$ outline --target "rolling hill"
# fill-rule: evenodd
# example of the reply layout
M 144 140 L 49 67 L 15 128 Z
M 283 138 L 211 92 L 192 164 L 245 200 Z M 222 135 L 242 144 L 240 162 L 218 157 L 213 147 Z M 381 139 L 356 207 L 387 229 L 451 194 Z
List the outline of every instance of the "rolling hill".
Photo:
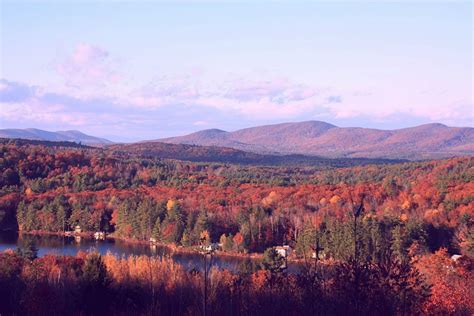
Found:
M 327 123 L 319 121 L 306 121 L 308 122 L 289 123 L 261 126 L 243 129 L 232 132 L 214 129 L 201 131 L 184 136 L 167 138 L 157 140 L 166 143 L 229 147 L 241 150 L 269 154 L 295 154 L 314 155 L 326 157 L 349 157 L 354 158 L 358 157 L 402 159 L 429 159 L 468 155 L 474 154 L 474 128 L 468 127 L 449 127 L 442 124 L 427 124 L 409 128 L 390 130 L 386 130 L 351 127 L 343 128 Z
M 118 153 L 125 153 L 143 157 L 183 160 L 197 162 L 208 162 L 227 163 L 242 164 L 265 165 L 296 166 L 296 165 L 326 167 L 347 167 L 359 165 L 395 163 L 402 162 L 402 160 L 359 158 L 326 158 L 315 156 L 308 156 L 299 154 L 281 155 L 259 154 L 226 147 L 189 145 L 185 144 L 174 144 L 158 142 L 146 142 L 127 144 L 115 144 L 105 147 L 108 150 Z
M 0 138 L 26 139 L 30 140 L 53 141 L 65 141 L 79 143 L 87 145 L 96 146 L 102 146 L 108 144 L 112 144 L 112 142 L 106 139 L 92 136 L 83 133 L 79 131 L 73 130 L 52 132 L 33 128 L 29 128 L 27 129 L 0 129 Z

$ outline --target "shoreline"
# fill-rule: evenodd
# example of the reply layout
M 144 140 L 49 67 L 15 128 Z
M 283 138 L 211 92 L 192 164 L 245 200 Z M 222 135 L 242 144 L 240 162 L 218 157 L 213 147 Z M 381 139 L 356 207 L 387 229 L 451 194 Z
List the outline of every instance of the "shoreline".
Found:
M 107 236 L 106 239 L 123 242 L 128 244 L 147 245 L 154 245 L 162 248 L 166 248 L 173 252 L 185 254 L 201 254 L 201 251 L 196 246 L 188 247 L 160 242 L 156 242 L 152 243 L 148 241 L 129 238 L 117 237 L 112 234 Z M 19 236 L 23 235 L 42 236 L 74 237 L 78 237 L 90 239 L 94 239 L 94 232 L 88 232 L 74 233 L 72 236 L 68 235 L 64 232 L 58 232 L 40 231 L 36 230 L 34 231 L 11 231 L 16 232 Z M 227 257 L 243 259 L 260 260 L 263 258 L 263 253 L 240 253 L 232 251 L 232 252 L 216 250 L 214 255 L 223 257 Z M 299 259 L 288 259 L 289 262 L 299 263 Z

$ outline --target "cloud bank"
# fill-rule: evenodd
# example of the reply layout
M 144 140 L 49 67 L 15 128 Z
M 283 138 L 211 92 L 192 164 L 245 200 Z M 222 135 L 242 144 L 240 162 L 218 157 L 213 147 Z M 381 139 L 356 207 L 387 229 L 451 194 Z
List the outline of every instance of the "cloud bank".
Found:
M 122 71 L 108 50 L 93 44 L 80 43 L 56 65 L 57 75 L 63 80 L 63 88 L 57 89 L 0 79 L 0 120 L 2 127 L 38 127 L 48 129 L 78 128 L 104 137 L 109 134 L 122 135 L 125 129 L 132 131 L 134 139 L 152 138 L 182 134 L 205 128 L 218 128 L 230 130 L 259 124 L 316 119 L 344 125 L 363 125 L 372 127 L 393 128 L 436 121 L 451 125 L 473 126 L 474 117 L 472 100 L 465 98 L 454 98 L 448 93 L 441 91 L 425 91 L 414 86 L 409 92 L 395 87 L 369 87 L 361 85 L 358 89 L 351 90 L 313 84 L 262 72 L 208 76 L 203 69 L 190 69 L 188 73 L 160 75 L 144 83 L 128 84 L 134 80 Z

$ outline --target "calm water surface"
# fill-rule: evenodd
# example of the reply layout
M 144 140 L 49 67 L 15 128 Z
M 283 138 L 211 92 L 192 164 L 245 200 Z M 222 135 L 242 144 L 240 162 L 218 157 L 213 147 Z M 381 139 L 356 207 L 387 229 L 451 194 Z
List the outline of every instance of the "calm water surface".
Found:
M 75 256 L 79 251 L 97 251 L 101 254 L 111 253 L 118 257 L 134 255 L 142 255 L 162 257 L 166 256 L 183 266 L 188 270 L 194 269 L 203 270 L 203 259 L 202 255 L 193 253 L 184 253 L 174 252 L 168 248 L 164 247 L 141 244 L 128 243 L 120 240 L 107 239 L 103 241 L 96 241 L 95 239 L 83 238 L 77 242 L 74 237 L 54 236 L 43 236 L 21 235 L 11 232 L 0 232 L 0 252 L 9 249 L 15 249 L 21 245 L 23 239 L 30 238 L 34 240 L 38 250 L 38 256 L 42 256 L 46 254 L 69 255 Z M 240 271 L 253 271 L 257 269 L 260 261 L 243 258 L 239 258 L 215 255 L 213 258 L 213 265 L 221 269 L 228 269 L 235 272 Z M 288 270 L 291 272 L 297 272 L 301 267 L 296 264 L 289 264 Z

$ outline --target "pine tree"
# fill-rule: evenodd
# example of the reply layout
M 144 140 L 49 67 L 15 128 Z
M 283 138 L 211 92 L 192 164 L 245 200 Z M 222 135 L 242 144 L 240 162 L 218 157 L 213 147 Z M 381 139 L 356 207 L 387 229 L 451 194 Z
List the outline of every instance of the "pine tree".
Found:
M 207 213 L 205 210 L 201 210 L 197 218 L 194 228 L 194 233 L 198 240 L 200 238 L 200 234 L 204 231 L 209 231 L 209 221 Z
M 167 213 L 165 218 L 161 226 L 161 235 L 164 240 L 168 242 L 176 243 L 177 245 L 181 241 L 182 235 L 184 231 L 184 224 L 183 215 L 180 206 L 176 203 L 168 203 L 167 208 Z
M 231 233 L 228 237 L 224 234 L 222 234 L 220 238 L 220 242 L 222 245 L 223 250 L 228 251 L 234 250 L 233 249 L 234 246 L 233 237 Z
M 159 217 L 158 217 L 155 222 L 152 232 L 152 238 L 158 240 L 160 239 L 161 221 Z
M 36 246 L 36 244 L 33 239 L 28 237 L 23 240 L 22 239 L 21 245 L 18 249 L 17 247 L 17 253 L 22 257 L 28 260 L 33 260 L 37 258 L 38 250 Z
M 275 248 L 269 248 L 264 252 L 263 257 L 262 263 L 261 265 L 264 270 L 266 270 L 270 271 L 274 273 L 282 272 L 285 268 L 285 259 L 277 252 Z
M 17 218 L 18 226 L 20 231 L 25 230 L 27 230 L 26 226 L 27 208 L 27 207 L 24 201 L 22 201 L 18 204 L 17 211 Z
M 58 231 L 65 231 L 66 229 L 66 225 L 69 215 L 68 209 L 66 207 L 61 201 L 61 197 L 56 197 L 53 203 L 53 207 L 55 211 L 56 216 L 56 221 L 55 230 Z
M 90 253 L 86 259 L 83 266 L 81 279 L 82 287 L 81 293 L 84 295 L 84 308 L 88 314 L 92 311 L 101 311 L 101 314 L 107 314 L 106 312 L 108 304 L 108 297 L 107 288 L 109 287 L 111 280 L 108 274 L 106 266 L 99 253 Z
M 317 236 L 317 232 L 315 228 L 309 223 L 306 223 L 304 227 L 302 232 L 298 235 L 298 237 L 295 249 L 296 253 L 305 258 L 311 257 L 312 251 L 316 243 Z
M 40 228 L 38 224 L 39 224 L 37 220 L 37 210 L 36 206 L 32 203 L 33 204 L 29 204 L 26 211 L 24 225 L 25 231 L 29 231 L 34 230 L 38 228 Z

